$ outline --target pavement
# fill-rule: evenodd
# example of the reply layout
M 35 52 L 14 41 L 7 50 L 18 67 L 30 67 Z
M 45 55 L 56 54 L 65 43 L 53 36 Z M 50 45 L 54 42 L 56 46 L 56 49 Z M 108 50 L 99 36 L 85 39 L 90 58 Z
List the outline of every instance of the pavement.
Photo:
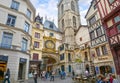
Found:
M 38 83 L 73 83 L 73 81 L 70 77 L 66 77 L 66 78 L 61 80 L 59 77 L 56 77 L 54 81 L 50 81 L 50 78 L 46 79 L 47 80 L 42 80 L 39 78 L 37 79 Z M 22 82 L 19 83 L 34 83 L 34 79 L 32 78 L 31 78 L 29 80 Z

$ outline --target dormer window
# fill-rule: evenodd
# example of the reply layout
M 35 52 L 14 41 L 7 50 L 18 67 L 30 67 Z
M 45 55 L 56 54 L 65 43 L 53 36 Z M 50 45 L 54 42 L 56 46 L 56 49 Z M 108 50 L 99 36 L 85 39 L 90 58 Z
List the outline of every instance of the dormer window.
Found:
M 53 28 L 53 24 L 51 23 L 49 27 L 52 28 Z
M 36 28 L 40 28 L 40 24 L 36 23 Z

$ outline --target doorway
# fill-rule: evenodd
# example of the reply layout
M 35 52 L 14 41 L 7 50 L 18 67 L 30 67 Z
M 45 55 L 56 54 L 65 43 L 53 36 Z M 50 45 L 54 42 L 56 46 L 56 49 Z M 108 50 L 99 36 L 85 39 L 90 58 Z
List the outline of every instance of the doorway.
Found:
M 18 75 L 18 80 L 25 79 L 26 66 L 26 63 L 27 59 L 20 58 L 19 68 Z
M 109 66 L 100 66 L 100 73 L 104 75 L 110 73 L 112 73 L 112 68 Z

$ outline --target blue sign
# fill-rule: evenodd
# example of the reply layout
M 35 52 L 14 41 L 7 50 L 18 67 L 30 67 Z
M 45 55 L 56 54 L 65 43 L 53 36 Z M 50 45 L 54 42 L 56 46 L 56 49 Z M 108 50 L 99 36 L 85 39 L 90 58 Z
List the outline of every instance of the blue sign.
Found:
M 112 73 L 115 73 L 115 70 L 113 66 L 112 69 Z
M 8 56 L 6 56 L 0 55 L 0 61 L 8 61 Z
M 95 67 L 96 74 L 99 74 L 99 67 Z
M 27 59 L 21 58 L 20 59 L 20 63 L 24 63 L 27 62 Z

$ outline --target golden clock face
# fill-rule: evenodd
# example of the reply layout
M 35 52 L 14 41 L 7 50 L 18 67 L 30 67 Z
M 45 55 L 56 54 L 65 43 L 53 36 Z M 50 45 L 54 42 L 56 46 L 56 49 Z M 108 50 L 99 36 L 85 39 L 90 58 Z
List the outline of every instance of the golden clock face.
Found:
M 45 47 L 47 48 L 54 49 L 55 47 L 55 45 L 53 41 L 49 40 L 48 39 L 45 43 Z

